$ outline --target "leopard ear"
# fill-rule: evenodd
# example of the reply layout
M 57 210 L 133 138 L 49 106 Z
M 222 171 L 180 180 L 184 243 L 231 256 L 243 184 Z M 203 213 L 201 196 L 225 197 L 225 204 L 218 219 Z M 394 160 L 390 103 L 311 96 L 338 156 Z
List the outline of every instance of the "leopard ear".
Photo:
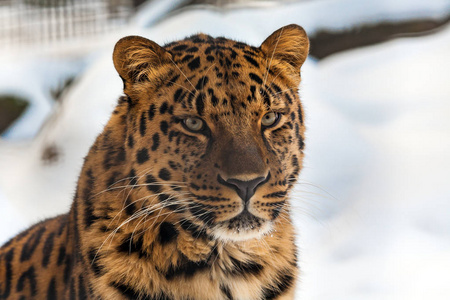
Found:
M 171 61 L 171 54 L 154 42 L 145 38 L 138 36 L 128 36 L 121 39 L 116 43 L 113 54 L 113 60 L 115 68 L 124 82 L 124 89 L 126 90 L 127 86 L 137 82 L 148 81 L 152 76 L 156 75 L 161 66 Z
M 275 59 L 288 64 L 292 66 L 296 74 L 298 75 L 301 67 L 306 60 L 309 50 L 309 41 L 305 31 L 300 25 L 292 24 L 283 27 L 277 30 L 273 33 L 261 44 L 260 48 L 266 55 L 269 60 Z

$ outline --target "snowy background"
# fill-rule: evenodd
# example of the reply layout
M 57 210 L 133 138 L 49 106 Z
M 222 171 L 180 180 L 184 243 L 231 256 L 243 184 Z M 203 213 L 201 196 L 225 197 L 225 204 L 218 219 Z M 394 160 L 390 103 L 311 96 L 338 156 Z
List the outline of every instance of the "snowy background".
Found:
M 302 274 L 296 299 L 344 300 L 377 299 L 450 299 L 450 27 L 446 26 L 432 34 L 399 38 L 374 45 L 340 52 L 320 60 L 308 58 L 302 70 L 301 98 L 305 107 L 307 127 L 306 156 L 301 178 L 292 197 L 296 224 L 299 232 L 298 243 L 301 250 L 300 262 Z M 292 23 L 301 24 L 311 36 L 319 30 L 341 30 L 367 23 L 445 17 L 450 15 L 450 1 L 388 0 L 369 1 L 351 0 L 324 0 L 288 2 L 282 5 L 267 1 L 259 8 L 244 6 L 221 9 L 193 8 L 172 13 L 163 18 L 179 1 L 159 0 L 143 6 L 127 26 L 110 34 L 44 50 L 0 51 L 0 94 L 16 94 L 29 99 L 31 103 L 24 115 L 0 137 L 0 244 L 36 221 L 68 210 L 83 157 L 108 118 L 121 92 L 122 84 L 113 67 L 111 56 L 114 44 L 120 37 L 131 34 L 142 35 L 162 44 L 200 31 L 214 35 L 221 35 L 258 45 L 272 32 L 282 26 Z M 56 102 L 52 100 L 50 91 L 74 76 L 75 81 Z

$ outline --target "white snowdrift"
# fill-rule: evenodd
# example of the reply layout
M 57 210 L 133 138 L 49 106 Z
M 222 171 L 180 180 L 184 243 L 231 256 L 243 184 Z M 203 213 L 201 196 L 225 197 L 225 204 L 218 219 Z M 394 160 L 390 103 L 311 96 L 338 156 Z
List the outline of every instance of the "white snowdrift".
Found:
M 305 70 L 302 94 L 308 114 L 308 154 L 302 178 L 324 188 L 338 199 L 334 199 L 316 188 L 311 190 L 322 195 L 299 203 L 297 212 L 307 211 L 316 218 L 297 217 L 302 253 L 303 271 L 301 299 L 446 299 L 450 292 L 446 279 L 450 277 L 450 187 L 447 182 L 450 177 L 450 89 L 448 71 L 450 67 L 450 28 L 435 35 L 421 38 L 397 40 L 388 43 L 335 55 Z M 312 196 L 298 191 L 299 198 Z M 301 179 L 297 190 L 305 189 Z

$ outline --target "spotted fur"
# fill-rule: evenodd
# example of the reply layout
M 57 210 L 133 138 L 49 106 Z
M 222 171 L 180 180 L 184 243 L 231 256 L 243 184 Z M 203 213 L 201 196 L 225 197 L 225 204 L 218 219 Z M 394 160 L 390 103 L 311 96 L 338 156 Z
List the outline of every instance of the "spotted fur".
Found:
M 0 248 L 0 299 L 145 299 L 149 300 L 292 299 L 298 277 L 297 254 L 288 201 L 288 196 L 302 166 L 304 139 L 303 113 L 298 94 L 301 67 L 307 56 L 308 40 L 302 27 L 290 25 L 277 30 L 257 48 L 240 42 L 198 34 L 162 47 L 142 37 L 125 37 L 116 44 L 113 57 L 114 64 L 124 83 L 124 93 L 106 126 L 89 151 L 80 174 L 75 197 L 69 213 L 37 224 L 12 239 Z M 203 121 L 202 130 L 193 131 L 186 127 L 186 119 L 194 117 Z M 262 117 L 271 112 L 276 112 L 277 119 L 273 126 L 262 127 Z

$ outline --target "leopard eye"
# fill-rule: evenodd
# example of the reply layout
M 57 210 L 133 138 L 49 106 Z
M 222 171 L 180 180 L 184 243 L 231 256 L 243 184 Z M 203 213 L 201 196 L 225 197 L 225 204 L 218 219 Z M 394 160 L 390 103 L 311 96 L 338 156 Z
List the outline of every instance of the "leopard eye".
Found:
M 202 130 L 204 127 L 204 121 L 199 118 L 195 117 L 188 117 L 183 120 L 183 123 L 187 129 L 193 132 L 197 132 Z
M 270 113 L 266 113 L 262 118 L 261 123 L 263 127 L 268 128 L 273 126 L 277 124 L 277 123 L 280 118 L 280 114 L 275 112 L 268 112 Z

